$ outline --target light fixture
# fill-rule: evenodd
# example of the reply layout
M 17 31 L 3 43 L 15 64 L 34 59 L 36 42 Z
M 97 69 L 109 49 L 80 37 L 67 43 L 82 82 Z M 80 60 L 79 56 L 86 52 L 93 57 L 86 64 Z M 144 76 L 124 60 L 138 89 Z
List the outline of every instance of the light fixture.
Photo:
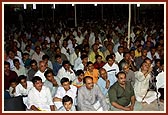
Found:
M 36 4 L 33 4 L 33 9 L 36 9 Z
M 94 6 L 97 6 L 97 4 L 94 4 Z
M 140 4 L 137 4 L 137 7 L 140 7 Z
M 53 9 L 55 9 L 55 4 L 53 4 Z
M 26 9 L 27 8 L 26 4 L 23 4 L 24 9 Z
M 73 7 L 75 4 L 72 4 Z

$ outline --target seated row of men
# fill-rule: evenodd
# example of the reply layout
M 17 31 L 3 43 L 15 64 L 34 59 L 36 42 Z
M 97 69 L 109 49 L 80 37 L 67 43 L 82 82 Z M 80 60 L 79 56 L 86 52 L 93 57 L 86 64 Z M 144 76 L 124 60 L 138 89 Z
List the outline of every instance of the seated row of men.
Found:
M 112 78 L 114 82 L 111 86 L 110 77 L 115 77 L 109 75 L 107 70 L 103 68 L 99 68 L 99 73 L 100 77 L 98 78 L 96 83 L 94 82 L 95 78 L 90 75 L 84 76 L 83 70 L 77 70 L 75 73 L 77 77 L 72 81 L 68 78 L 70 77 L 65 75 L 60 79 L 55 75 L 51 69 L 47 69 L 44 73 L 45 79 L 44 84 L 40 75 L 33 77 L 32 82 L 26 80 L 26 76 L 22 75 L 18 77 L 19 84 L 14 84 L 16 85 L 10 87 L 10 94 L 14 96 L 20 96 L 18 95 L 24 96 L 23 99 L 24 103 L 28 109 L 33 110 L 40 110 L 53 111 L 58 110 L 62 111 L 65 110 L 70 111 L 68 110 L 76 111 L 74 110 L 83 111 L 92 111 L 125 110 L 141 110 L 141 102 L 146 102 L 149 104 L 158 98 L 156 96 L 160 97 L 160 93 L 153 91 L 148 91 L 149 87 L 149 82 L 151 78 L 151 72 L 149 64 L 145 60 L 141 66 L 140 71 L 135 71 L 135 83 L 131 83 L 131 79 L 125 71 L 120 71 L 116 74 L 116 78 Z M 127 65 L 129 69 L 129 67 L 127 63 L 121 64 L 124 69 Z M 157 83 L 164 78 L 163 77 L 158 79 Z M 6 67 L 11 65 L 6 64 L 5 63 Z

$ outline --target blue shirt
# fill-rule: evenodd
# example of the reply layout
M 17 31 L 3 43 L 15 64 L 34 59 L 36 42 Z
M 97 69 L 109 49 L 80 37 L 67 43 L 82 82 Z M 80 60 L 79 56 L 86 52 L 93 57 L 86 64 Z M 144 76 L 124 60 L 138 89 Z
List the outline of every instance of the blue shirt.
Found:
M 53 65 L 53 71 L 55 75 L 56 76 L 59 70 L 62 66 L 62 65 L 56 62 L 54 62 Z
M 102 80 L 102 77 L 99 77 L 97 84 L 100 88 L 100 89 L 105 97 L 109 89 L 112 84 L 112 82 L 110 82 L 110 85 L 108 89 L 104 87 L 106 87 L 106 82 L 103 78 Z

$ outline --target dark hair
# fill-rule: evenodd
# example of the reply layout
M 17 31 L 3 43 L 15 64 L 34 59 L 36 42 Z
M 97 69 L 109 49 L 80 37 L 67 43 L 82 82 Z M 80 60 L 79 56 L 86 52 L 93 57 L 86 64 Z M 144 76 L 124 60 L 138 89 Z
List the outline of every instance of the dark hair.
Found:
M 89 78 L 93 80 L 94 79 L 90 76 L 86 76 L 85 78 L 84 76 L 83 83 L 86 84 L 86 79 L 88 79 Z
M 89 64 L 94 64 L 90 61 L 88 63 L 87 61 L 87 66 L 91 65 Z
M 123 48 L 125 47 L 122 46 L 118 46 L 118 49 Z
M 84 71 L 80 69 L 81 70 L 77 70 L 75 73 L 76 76 L 79 76 L 80 74 L 84 74 Z
M 60 58 L 61 58 L 61 55 L 56 54 L 55 57 L 55 59 Z
M 66 95 L 62 98 L 62 103 L 64 106 L 64 103 L 70 101 L 72 104 L 73 102 L 73 100 L 70 96 Z
M 20 83 L 22 79 L 25 79 L 26 81 L 27 77 L 28 76 L 22 75 L 21 74 L 18 78 L 18 82 Z
M 126 55 L 126 54 L 130 54 L 130 52 L 124 52 L 123 55 L 124 58 Z
M 80 59 L 81 57 L 81 61 L 82 60 L 89 57 L 87 56 L 89 55 L 81 55 Z
M 33 59 L 33 60 L 30 61 L 30 65 L 32 65 L 34 62 L 37 66 L 37 61 Z
M 15 78 L 16 79 L 11 79 L 9 82 L 10 84 L 14 82 L 17 83 L 17 79 Z
M 45 54 L 45 55 L 42 56 L 42 60 L 48 59 L 49 61 L 49 56 Z
M 29 53 L 23 53 L 23 56 L 29 55 Z
M 70 66 L 70 62 L 68 60 L 65 60 L 62 62 L 62 66 L 66 65 L 64 64 L 69 64 Z
M 50 73 L 52 73 L 53 76 L 54 74 L 54 73 L 52 69 L 47 69 L 47 71 L 45 71 L 44 75 L 47 79 L 47 75 Z
M 110 59 L 114 59 L 115 55 L 116 54 L 112 53 L 111 54 L 106 56 L 106 61 L 108 61 Z
M 6 61 L 4 61 L 4 65 L 9 65 L 10 67 L 10 63 Z
M 121 71 L 117 73 L 116 76 L 118 79 L 119 77 L 120 74 L 124 74 L 126 77 L 126 73 L 123 71 Z
M 63 85 L 63 83 L 68 82 L 69 82 L 69 79 L 65 77 L 63 77 L 60 81 L 61 85 Z
M 99 57 L 103 58 L 102 57 L 101 55 L 96 55 L 95 58 L 96 59 Z
M 16 62 L 19 62 L 19 59 L 14 59 L 13 61 L 14 65 Z
M 42 79 L 38 76 L 34 76 L 32 80 L 32 81 L 34 85 L 37 81 L 41 81 L 42 83 Z

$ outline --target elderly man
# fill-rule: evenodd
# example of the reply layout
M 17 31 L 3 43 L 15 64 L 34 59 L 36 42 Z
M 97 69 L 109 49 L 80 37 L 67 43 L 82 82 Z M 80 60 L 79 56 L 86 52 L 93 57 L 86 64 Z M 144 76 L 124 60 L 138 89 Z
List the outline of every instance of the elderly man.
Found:
M 79 111 L 108 111 L 108 106 L 105 100 L 105 96 L 103 95 L 101 91 L 97 85 L 93 83 L 93 78 L 89 76 L 86 76 L 83 81 L 85 85 L 80 88 L 79 87 L 77 99 L 78 100 L 77 104 L 78 102 L 77 106 Z

